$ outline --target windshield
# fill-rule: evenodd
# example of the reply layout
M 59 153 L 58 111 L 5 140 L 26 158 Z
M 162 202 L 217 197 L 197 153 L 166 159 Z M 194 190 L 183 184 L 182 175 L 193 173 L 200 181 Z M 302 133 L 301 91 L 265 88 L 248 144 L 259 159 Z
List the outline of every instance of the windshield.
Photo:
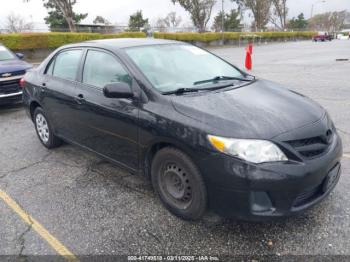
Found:
M 213 81 L 206 81 L 204 80 L 218 79 L 218 76 L 224 76 L 227 78 L 221 80 L 229 81 L 228 77 L 243 77 L 241 73 L 231 65 L 217 57 L 197 47 L 185 44 L 172 44 L 168 45 L 158 45 L 127 48 L 126 53 L 134 62 L 153 85 L 157 89 L 162 92 L 169 92 L 183 88 L 201 88 L 205 89 L 209 85 L 213 85 Z
M 9 60 L 15 59 L 15 56 L 7 49 L 3 46 L 0 46 L 0 61 Z

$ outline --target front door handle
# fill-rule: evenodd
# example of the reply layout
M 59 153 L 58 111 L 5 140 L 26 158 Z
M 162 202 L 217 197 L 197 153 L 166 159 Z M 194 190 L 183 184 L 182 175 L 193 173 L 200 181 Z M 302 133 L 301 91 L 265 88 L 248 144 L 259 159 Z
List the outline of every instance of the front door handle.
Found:
M 84 94 L 80 94 L 75 97 L 75 101 L 79 104 L 82 104 L 85 100 L 84 96 L 82 95 Z
M 45 92 L 46 87 L 46 83 L 42 83 L 41 88 L 39 88 L 40 92 L 43 93 Z

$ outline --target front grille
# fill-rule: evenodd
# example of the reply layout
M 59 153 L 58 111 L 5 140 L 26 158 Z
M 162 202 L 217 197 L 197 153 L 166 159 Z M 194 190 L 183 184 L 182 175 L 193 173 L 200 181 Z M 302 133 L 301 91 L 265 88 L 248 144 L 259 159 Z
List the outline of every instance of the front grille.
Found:
M 301 193 L 301 194 L 297 196 L 293 204 L 294 207 L 299 207 L 304 205 L 312 201 L 321 195 L 321 187 L 320 185 L 316 187 L 305 191 Z
M 325 134 L 324 136 L 313 137 L 304 139 L 294 140 L 290 141 L 286 141 L 286 144 L 287 143 L 293 147 L 298 153 L 307 158 L 313 158 L 318 156 L 326 152 L 333 139 L 333 134 L 332 130 L 328 130 Z
M 0 80 L 0 94 L 7 94 L 16 93 L 21 91 L 21 88 L 19 84 L 20 79 L 16 79 L 16 80 L 3 81 L 1 82 Z
M 21 76 L 25 74 L 26 73 L 25 70 L 20 70 L 22 71 L 11 72 L 10 75 L 11 73 L 10 77 Z M 7 78 L 8 76 L 5 77 L 1 76 L 5 73 L 1 73 L 0 76 L 0 81 L 2 77 L 3 78 Z

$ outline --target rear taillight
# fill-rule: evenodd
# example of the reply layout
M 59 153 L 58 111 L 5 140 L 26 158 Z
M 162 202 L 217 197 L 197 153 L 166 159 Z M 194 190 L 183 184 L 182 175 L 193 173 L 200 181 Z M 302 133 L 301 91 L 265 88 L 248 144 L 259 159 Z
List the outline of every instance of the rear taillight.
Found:
M 24 88 L 25 86 L 25 81 L 23 77 L 21 80 L 20 78 L 19 84 L 21 88 Z

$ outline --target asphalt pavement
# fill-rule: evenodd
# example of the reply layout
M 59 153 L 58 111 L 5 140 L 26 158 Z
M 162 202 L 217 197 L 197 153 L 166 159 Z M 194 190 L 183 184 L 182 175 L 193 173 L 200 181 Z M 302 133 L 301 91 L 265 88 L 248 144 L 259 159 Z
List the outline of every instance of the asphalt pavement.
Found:
M 207 255 L 231 256 L 248 255 L 257 258 L 261 255 L 276 255 L 282 258 L 286 255 L 350 255 L 350 74 L 350 61 L 337 61 L 337 59 L 350 59 L 350 40 L 319 43 L 299 42 L 262 45 L 254 48 L 252 75 L 278 82 L 317 101 L 328 110 L 344 142 L 343 174 L 334 192 L 320 205 L 300 216 L 273 222 L 257 223 L 228 220 L 209 213 L 201 222 L 185 222 L 171 215 L 161 204 L 154 194 L 148 180 L 143 177 L 130 174 L 85 151 L 69 144 L 51 151 L 46 150 L 39 142 L 32 123 L 21 106 L 0 107 L 0 255 L 58 255 L 57 248 L 65 247 L 74 255 Z M 219 47 L 210 50 L 242 68 L 244 62 L 244 47 Z M 1 193 L 7 195 L 17 204 L 17 208 L 1 198 Z M 46 233 L 36 229 L 37 223 L 46 229 Z M 30 223 L 26 223 L 26 217 L 20 217 L 20 211 L 24 211 Z M 54 237 L 58 242 L 50 242 L 50 237 Z

